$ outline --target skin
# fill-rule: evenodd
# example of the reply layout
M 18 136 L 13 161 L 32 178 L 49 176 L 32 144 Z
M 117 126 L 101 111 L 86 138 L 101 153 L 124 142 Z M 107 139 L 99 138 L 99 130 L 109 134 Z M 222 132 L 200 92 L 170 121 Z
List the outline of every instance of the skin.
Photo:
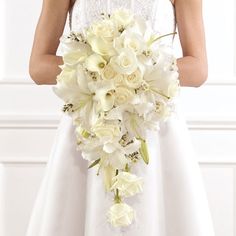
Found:
M 61 69 L 57 66 L 63 64 L 62 56 L 56 56 L 56 51 L 59 45 L 59 39 L 63 32 L 65 25 L 68 12 L 70 8 L 73 4 L 71 0 L 44 0 L 41 13 L 39 19 L 36 29 L 29 64 L 29 73 L 33 81 L 38 85 L 49 84 L 56 84 L 56 76 L 60 73 Z M 180 86 L 195 87 L 199 87 L 207 80 L 208 74 L 208 66 L 206 48 L 204 26 L 202 12 L 202 0 L 172 0 L 173 6 L 174 4 L 179 36 L 183 54 L 183 57 L 177 59 L 177 65 L 179 69 Z

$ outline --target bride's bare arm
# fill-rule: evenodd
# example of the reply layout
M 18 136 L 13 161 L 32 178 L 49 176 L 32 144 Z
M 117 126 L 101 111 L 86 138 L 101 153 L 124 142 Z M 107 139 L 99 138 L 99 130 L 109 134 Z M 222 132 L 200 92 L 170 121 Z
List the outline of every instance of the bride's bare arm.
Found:
M 70 0 L 44 0 L 43 3 L 42 9 L 36 29 L 35 33 L 34 40 L 29 63 L 29 72 L 32 79 L 36 84 L 56 84 L 56 77 L 60 72 L 61 69 L 57 65 L 63 64 L 62 57 L 56 55 L 56 51 L 58 47 L 59 43 L 59 38 L 63 32 L 69 8 L 70 8 Z
M 176 11 L 176 17 L 178 28 L 180 40 L 183 52 L 183 58 L 178 58 L 177 63 L 179 68 L 180 76 L 180 82 L 181 86 L 198 87 L 202 85 L 207 79 L 208 75 L 208 66 L 206 49 L 205 40 L 205 36 L 203 19 L 202 14 L 202 0 L 175 0 L 174 4 Z

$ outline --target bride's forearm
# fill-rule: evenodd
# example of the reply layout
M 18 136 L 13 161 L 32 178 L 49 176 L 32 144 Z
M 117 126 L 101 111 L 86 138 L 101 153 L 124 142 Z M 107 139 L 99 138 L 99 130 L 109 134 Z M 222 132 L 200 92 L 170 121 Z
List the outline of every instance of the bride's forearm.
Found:
M 207 79 L 208 73 L 207 62 L 202 62 L 198 59 L 192 56 L 185 56 L 177 59 L 177 63 L 179 70 L 179 74 L 180 84 L 181 86 L 194 87 L 198 87 L 202 85 Z
M 64 63 L 61 56 L 52 55 L 48 54 L 46 55 L 42 55 L 36 60 L 38 61 L 31 61 L 29 67 L 29 73 L 32 79 L 36 84 L 41 85 L 47 84 L 49 85 L 56 84 L 56 76 L 60 73 L 61 69 L 58 67 Z
M 56 76 L 62 71 L 58 66 L 63 64 L 62 56 L 50 55 L 42 55 L 37 62 L 30 63 L 29 70 L 30 75 L 32 79 L 36 84 L 40 85 L 47 84 L 49 85 L 56 84 Z M 203 66 L 203 64 L 198 59 L 191 56 L 183 56 L 185 57 L 178 58 L 177 61 L 179 72 L 180 85 L 188 87 L 198 87 L 202 85 L 207 79 L 207 66 Z

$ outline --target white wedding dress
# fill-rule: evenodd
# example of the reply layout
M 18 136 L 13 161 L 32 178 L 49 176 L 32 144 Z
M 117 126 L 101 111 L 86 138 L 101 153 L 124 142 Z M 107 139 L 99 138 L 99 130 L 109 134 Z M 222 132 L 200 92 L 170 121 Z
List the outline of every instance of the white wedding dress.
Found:
M 63 113 L 57 131 L 46 169 L 31 216 L 27 230 L 26 236 L 119 236 L 123 235 L 132 236 L 211 236 L 215 235 L 210 211 L 201 173 L 197 160 L 183 113 L 179 101 L 176 112 L 170 120 L 161 123 L 159 132 L 148 131 L 147 141 L 150 155 L 150 165 L 141 164 L 135 169 L 137 176 L 144 176 L 144 192 L 125 200 L 135 209 L 137 216 L 137 221 L 125 229 L 114 228 L 106 221 L 105 214 L 112 202 L 111 193 L 106 194 L 101 178 L 97 176 L 95 168 L 87 169 L 87 161 L 82 158 L 80 152 L 76 150 L 76 141 L 71 118 Z M 169 0 L 76 0 L 70 13 L 71 19 L 70 25 L 72 30 L 79 30 L 98 17 L 101 12 L 106 12 L 122 6 L 132 9 L 135 13 L 140 14 L 151 21 L 153 28 L 162 33 L 169 33 L 174 31 L 175 23 L 174 7 Z M 171 36 L 168 42 L 172 43 Z

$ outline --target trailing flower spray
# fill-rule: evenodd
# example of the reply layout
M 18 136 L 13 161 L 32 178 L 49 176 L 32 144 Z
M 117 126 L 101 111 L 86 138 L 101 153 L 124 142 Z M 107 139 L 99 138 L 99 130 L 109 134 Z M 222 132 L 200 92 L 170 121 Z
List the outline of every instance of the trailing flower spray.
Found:
M 71 116 L 74 125 L 77 142 L 77 150 L 80 150 L 84 159 L 89 160 L 88 169 L 98 167 L 97 175 L 102 177 L 105 190 L 114 194 L 114 200 L 107 212 L 107 220 L 115 227 L 128 226 L 135 220 L 135 210 L 125 202 L 125 198 L 130 198 L 142 192 L 144 182 L 142 177 L 138 177 L 132 170 L 133 165 L 138 165 L 142 161 L 149 164 L 149 157 L 146 136 L 146 130 L 158 130 L 160 121 L 166 121 L 174 111 L 176 98 L 180 87 L 178 70 L 176 60 L 170 47 L 163 43 L 164 37 L 175 34 L 175 32 L 164 35 L 160 35 L 153 31 L 149 22 L 127 9 L 121 8 L 115 10 L 110 14 L 101 13 L 101 18 L 79 32 L 71 31 L 69 35 L 63 35 L 60 40 L 63 47 L 63 60 L 64 64 L 60 66 L 61 72 L 57 77 L 57 83 L 53 88 L 54 93 L 64 101 L 62 111 Z

